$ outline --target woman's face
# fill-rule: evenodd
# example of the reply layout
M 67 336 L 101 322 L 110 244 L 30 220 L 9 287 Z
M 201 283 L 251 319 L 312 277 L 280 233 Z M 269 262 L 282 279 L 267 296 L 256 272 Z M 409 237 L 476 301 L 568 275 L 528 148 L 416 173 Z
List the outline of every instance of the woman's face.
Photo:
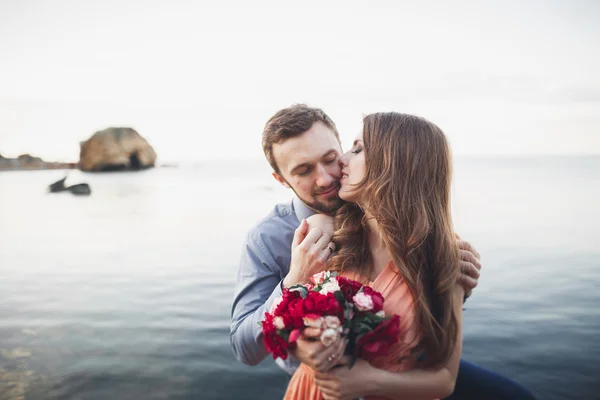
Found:
M 342 177 L 340 181 L 341 185 L 339 193 L 339 197 L 344 200 L 350 202 L 358 202 L 359 194 L 355 187 L 359 183 L 363 180 L 366 170 L 364 146 L 362 132 L 356 138 L 351 149 L 342 156 L 339 161 L 342 168 Z

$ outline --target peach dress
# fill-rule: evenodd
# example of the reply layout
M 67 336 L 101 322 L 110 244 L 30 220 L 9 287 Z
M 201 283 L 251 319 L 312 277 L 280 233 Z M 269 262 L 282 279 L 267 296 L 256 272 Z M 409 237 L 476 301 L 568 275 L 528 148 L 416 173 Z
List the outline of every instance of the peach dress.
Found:
M 387 355 L 375 359 L 370 363 L 375 367 L 394 372 L 400 372 L 412 369 L 416 365 L 413 357 L 399 363 L 398 360 L 411 354 L 411 350 L 419 343 L 419 331 L 415 317 L 414 300 L 407 285 L 395 266 L 391 261 L 369 286 L 383 295 L 384 299 L 384 310 L 387 315 L 396 314 L 400 316 L 400 326 L 401 336 L 398 342 L 392 347 Z M 314 371 L 305 364 L 301 364 L 292 377 L 287 389 L 284 400 L 321 400 L 322 396 L 314 380 Z M 344 273 L 343 276 L 352 279 L 360 280 L 356 274 Z M 369 400 L 382 399 L 377 397 L 365 397 Z

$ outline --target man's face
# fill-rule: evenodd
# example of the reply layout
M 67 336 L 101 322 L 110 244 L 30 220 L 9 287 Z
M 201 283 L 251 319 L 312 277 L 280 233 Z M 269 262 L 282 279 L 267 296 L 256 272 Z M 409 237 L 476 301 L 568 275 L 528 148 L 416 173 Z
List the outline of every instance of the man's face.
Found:
M 333 131 L 320 121 L 314 123 L 310 129 L 297 137 L 288 139 L 281 143 L 273 145 L 273 153 L 280 173 L 273 173 L 274 177 L 283 185 L 292 189 L 305 204 L 314 210 L 321 213 L 333 213 L 341 206 L 343 201 L 339 198 L 338 193 L 340 186 L 341 168 L 338 162 L 341 152 L 341 146 Z

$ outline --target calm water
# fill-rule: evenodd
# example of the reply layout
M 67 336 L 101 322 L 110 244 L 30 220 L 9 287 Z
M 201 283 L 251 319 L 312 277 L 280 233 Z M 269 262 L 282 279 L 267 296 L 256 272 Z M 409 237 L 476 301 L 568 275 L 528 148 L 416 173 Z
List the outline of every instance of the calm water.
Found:
M 278 399 L 282 394 L 287 380 L 268 358 L 258 367 L 241 366 L 233 357 L 228 338 L 230 303 L 243 234 L 277 202 L 289 199 L 290 193 L 272 183 L 265 162 L 247 163 L 216 162 L 203 165 L 132 173 L 91 175 L 71 172 L 71 182 L 88 181 L 94 193 L 89 197 L 45 193 L 45 186 L 64 175 L 59 171 L 0 173 L 0 399 Z M 471 241 L 482 254 L 483 275 L 465 313 L 464 358 L 519 381 L 545 400 L 591 398 L 599 392 L 600 332 L 600 158 L 551 158 L 509 159 L 457 159 L 455 186 L 455 225 L 460 234 Z

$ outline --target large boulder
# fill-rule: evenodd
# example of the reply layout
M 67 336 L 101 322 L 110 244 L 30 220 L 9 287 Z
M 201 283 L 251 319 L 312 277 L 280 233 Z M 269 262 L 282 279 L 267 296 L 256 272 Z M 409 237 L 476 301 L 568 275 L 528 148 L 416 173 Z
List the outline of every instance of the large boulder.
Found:
M 39 157 L 34 157 L 29 154 L 22 154 L 18 156 L 17 160 L 21 163 L 25 164 L 32 163 L 43 163 L 43 160 Z
M 153 167 L 155 164 L 157 156 L 151 145 L 140 135 L 134 129 L 128 128 L 110 128 L 97 132 L 86 141 L 80 143 L 80 157 L 79 166 L 82 171 L 105 171 L 128 170 L 138 170 Z

